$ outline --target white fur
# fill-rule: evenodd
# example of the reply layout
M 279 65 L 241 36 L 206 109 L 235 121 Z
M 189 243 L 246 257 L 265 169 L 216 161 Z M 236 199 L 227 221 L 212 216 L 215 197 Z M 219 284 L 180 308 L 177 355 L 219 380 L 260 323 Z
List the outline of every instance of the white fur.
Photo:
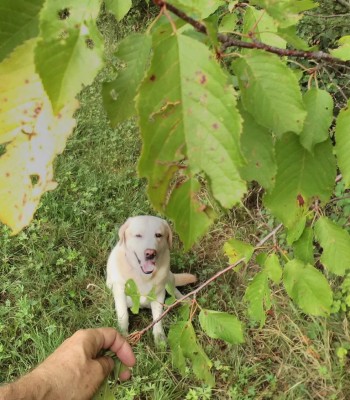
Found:
M 141 295 L 141 307 L 150 307 L 154 321 L 162 314 L 166 291 L 165 288 L 168 283 L 171 287 L 179 286 L 196 281 L 196 276 L 189 274 L 173 274 L 170 270 L 170 251 L 172 240 L 172 234 L 169 226 L 166 221 L 160 218 L 151 216 L 136 216 L 128 219 L 119 230 L 119 241 L 110 254 L 107 264 L 107 286 L 112 290 L 114 298 L 119 327 L 123 333 L 127 335 L 129 322 L 128 307 L 132 307 L 132 301 L 130 297 L 125 295 L 125 283 L 130 279 L 134 280 Z M 165 336 L 161 321 L 153 326 L 153 332 L 156 343 L 165 341 Z M 147 261 L 146 252 L 157 252 L 153 261 Z M 145 297 L 153 290 L 157 299 L 151 302 Z M 182 298 L 181 292 L 175 288 L 175 298 Z

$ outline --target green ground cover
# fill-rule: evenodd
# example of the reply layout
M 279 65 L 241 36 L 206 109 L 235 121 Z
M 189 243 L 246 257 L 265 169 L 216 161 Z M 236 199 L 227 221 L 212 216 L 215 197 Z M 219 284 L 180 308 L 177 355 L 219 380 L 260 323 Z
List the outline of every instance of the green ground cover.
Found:
M 10 381 L 29 370 L 48 355 L 67 337 L 79 328 L 105 326 L 117 326 L 112 295 L 105 285 L 105 267 L 108 254 L 117 239 L 117 230 L 129 215 L 154 214 L 145 195 L 145 182 L 137 177 L 136 166 L 141 144 L 135 121 L 131 120 L 115 129 L 109 127 L 101 106 L 99 79 L 94 84 L 81 93 L 81 108 L 77 115 L 77 127 L 63 155 L 59 157 L 56 168 L 58 188 L 45 196 L 32 224 L 16 237 L 10 237 L 6 227 L 0 227 L 0 382 Z M 347 317 L 340 311 L 328 319 L 306 317 L 292 304 L 279 286 L 275 287 L 272 298 L 273 304 L 264 327 L 260 329 L 249 322 L 242 299 L 247 283 L 258 267 L 252 263 L 237 273 L 232 272 L 207 287 L 197 299 L 201 306 L 233 313 L 246 323 L 246 343 L 240 346 L 230 346 L 199 333 L 199 339 L 212 361 L 217 384 L 212 390 L 198 382 L 189 369 L 186 377 L 182 377 L 172 366 L 170 351 L 156 349 L 151 334 L 147 334 L 135 348 L 137 361 L 131 381 L 115 386 L 116 399 L 229 399 L 242 400 L 267 399 L 345 399 L 350 397 L 350 390 L 345 353 L 350 344 Z M 172 257 L 172 269 L 177 272 L 188 271 L 196 274 L 201 282 L 228 264 L 221 249 L 223 242 L 233 236 L 254 243 L 271 229 L 275 221 L 260 208 L 261 192 L 253 187 L 247 197 L 244 208 L 236 209 L 220 218 L 207 236 L 188 253 L 183 253 L 181 244 L 176 237 Z M 138 29 L 145 22 L 140 10 L 134 11 L 126 22 L 126 27 L 116 28 L 108 18 L 100 21 L 112 46 L 129 29 Z M 131 330 L 141 329 L 151 321 L 150 311 L 142 311 L 139 315 L 131 317 Z M 332 209 L 334 219 L 341 218 L 342 204 Z M 175 312 L 165 319 L 166 330 L 176 318 Z M 284 239 L 282 234 L 278 241 L 282 248 Z M 343 302 L 344 293 L 339 293 L 339 302 Z

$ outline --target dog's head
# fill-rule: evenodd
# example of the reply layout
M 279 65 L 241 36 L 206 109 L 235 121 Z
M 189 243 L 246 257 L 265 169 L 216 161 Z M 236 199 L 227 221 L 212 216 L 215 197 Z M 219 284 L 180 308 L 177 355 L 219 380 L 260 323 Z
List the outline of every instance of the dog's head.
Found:
M 138 216 L 129 218 L 119 229 L 119 244 L 124 247 L 128 262 L 135 268 L 140 269 L 144 274 L 149 275 L 156 271 L 157 267 L 169 262 L 169 252 L 172 242 L 172 234 L 169 226 L 167 222 L 161 218 L 150 216 Z

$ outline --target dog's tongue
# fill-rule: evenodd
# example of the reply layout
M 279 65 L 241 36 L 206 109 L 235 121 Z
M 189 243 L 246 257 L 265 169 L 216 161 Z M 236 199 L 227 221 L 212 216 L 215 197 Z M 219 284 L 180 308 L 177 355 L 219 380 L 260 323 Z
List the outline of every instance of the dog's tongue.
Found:
M 148 260 L 144 262 L 142 266 L 143 272 L 147 274 L 152 273 L 154 269 L 155 265 L 154 266 L 154 261 L 150 260 Z

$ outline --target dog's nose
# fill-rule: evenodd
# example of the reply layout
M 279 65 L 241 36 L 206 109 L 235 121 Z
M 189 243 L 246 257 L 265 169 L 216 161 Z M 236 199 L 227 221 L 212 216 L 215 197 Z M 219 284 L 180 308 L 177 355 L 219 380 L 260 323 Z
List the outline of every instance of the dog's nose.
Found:
M 145 252 L 145 257 L 147 260 L 151 260 L 155 258 L 157 253 L 155 249 L 146 249 Z

